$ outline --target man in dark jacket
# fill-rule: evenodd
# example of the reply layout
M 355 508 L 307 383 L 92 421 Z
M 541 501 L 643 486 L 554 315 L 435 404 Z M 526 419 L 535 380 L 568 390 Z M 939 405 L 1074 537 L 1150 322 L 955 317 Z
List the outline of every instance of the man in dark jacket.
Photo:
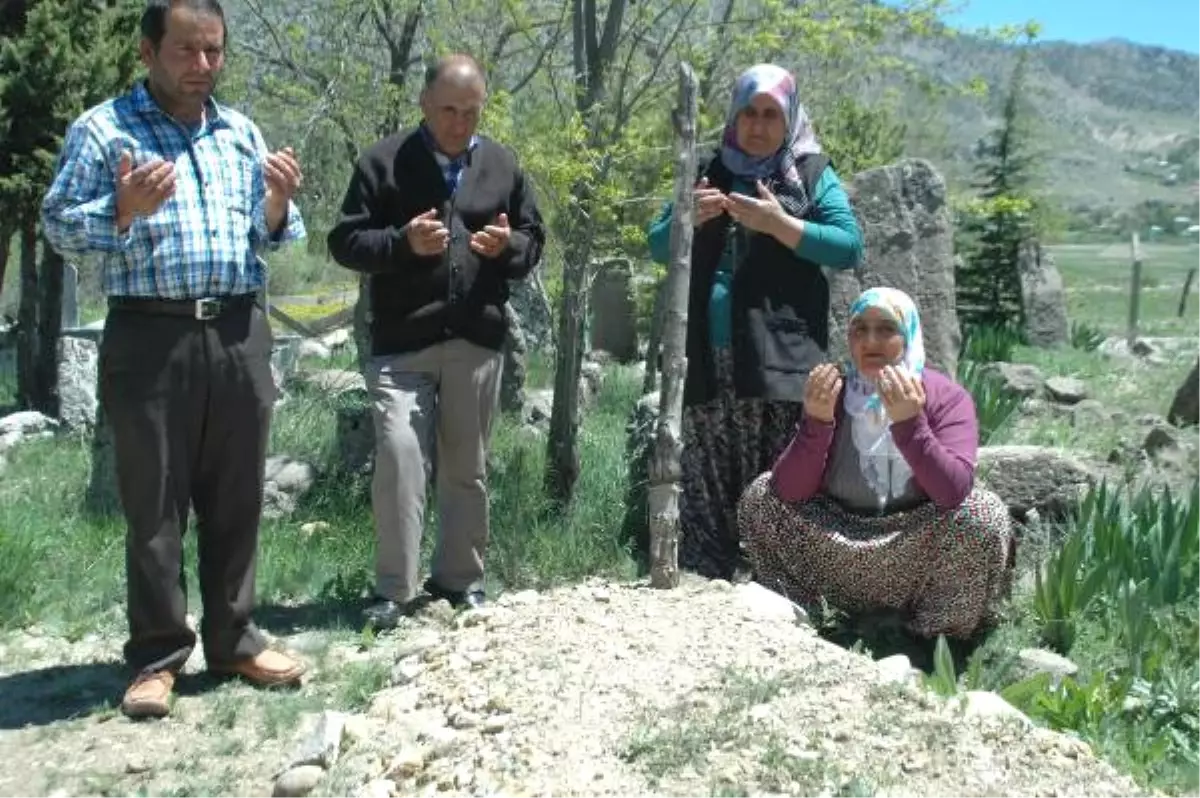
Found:
M 371 356 L 367 372 L 376 432 L 373 504 L 377 534 L 376 603 L 367 610 L 368 619 L 379 628 L 393 627 L 415 598 L 427 483 L 435 459 L 440 529 L 426 592 L 457 606 L 476 606 L 483 602 L 483 559 L 489 532 L 486 456 L 501 378 L 508 280 L 525 278 L 540 260 L 546 232 L 529 186 L 511 150 L 475 132 L 486 97 L 485 79 L 477 63 L 466 55 L 444 57 L 429 69 L 421 96 L 422 122 L 416 128 L 388 136 L 361 155 L 344 199 L 341 219 L 328 236 L 329 251 L 342 266 L 369 274 Z

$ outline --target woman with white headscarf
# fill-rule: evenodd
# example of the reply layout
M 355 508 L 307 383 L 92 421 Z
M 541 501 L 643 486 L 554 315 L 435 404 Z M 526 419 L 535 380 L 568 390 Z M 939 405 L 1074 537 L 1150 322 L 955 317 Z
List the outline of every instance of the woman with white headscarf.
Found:
M 925 364 L 919 312 L 908 295 L 893 288 L 871 288 L 851 306 L 848 329 L 850 362 L 841 368 L 826 363 L 813 370 L 806 387 L 803 417 L 794 437 L 771 470 L 758 477 L 745 492 L 739 507 L 739 522 L 759 583 L 799 603 L 810 604 L 822 597 L 840 609 L 853 612 L 886 608 L 910 612 L 909 629 L 920 636 L 968 638 L 990 622 L 1010 574 L 1011 520 L 1005 505 L 996 495 L 973 486 L 979 430 L 972 396 L 953 380 Z
M 827 357 L 829 288 L 821 267 L 853 268 L 861 258 L 862 236 L 854 214 L 829 158 L 823 153 L 799 98 L 795 78 L 779 66 L 759 63 L 742 74 L 735 85 L 721 142 L 714 153 L 698 166 L 686 349 L 688 361 L 684 390 L 680 566 L 708 577 L 735 578 L 746 571 L 736 525 L 736 504 L 746 485 L 775 460 L 798 421 L 806 374 Z M 668 262 L 672 205 L 668 202 L 649 230 L 649 246 L 655 261 Z

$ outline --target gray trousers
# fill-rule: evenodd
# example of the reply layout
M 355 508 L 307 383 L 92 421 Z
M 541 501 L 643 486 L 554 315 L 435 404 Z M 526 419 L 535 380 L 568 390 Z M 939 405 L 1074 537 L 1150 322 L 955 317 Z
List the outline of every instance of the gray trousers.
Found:
M 456 591 L 482 588 L 485 550 L 489 534 L 489 517 L 486 460 L 501 381 L 502 353 L 456 339 L 413 352 L 371 358 L 367 376 L 373 408 L 376 450 L 372 497 L 377 536 L 376 593 L 398 602 L 410 601 L 418 593 L 418 572 L 427 490 L 431 471 L 435 472 L 440 525 L 430 575 L 443 588 Z

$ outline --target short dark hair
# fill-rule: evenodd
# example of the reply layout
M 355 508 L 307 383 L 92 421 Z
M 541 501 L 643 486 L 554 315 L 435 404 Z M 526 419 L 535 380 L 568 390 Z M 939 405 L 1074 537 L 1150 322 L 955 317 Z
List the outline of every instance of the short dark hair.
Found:
M 428 62 L 425 70 L 424 77 L 423 89 L 428 89 L 452 66 L 467 64 L 472 66 L 482 81 L 486 82 L 486 75 L 480 64 L 473 56 L 463 53 L 453 53 Z
M 221 20 L 223 31 L 223 40 L 227 40 L 228 35 L 224 12 L 219 0 L 147 0 L 140 24 L 142 36 L 150 41 L 157 50 L 166 32 L 167 18 L 171 9 L 177 6 L 183 6 L 192 10 L 214 14 Z

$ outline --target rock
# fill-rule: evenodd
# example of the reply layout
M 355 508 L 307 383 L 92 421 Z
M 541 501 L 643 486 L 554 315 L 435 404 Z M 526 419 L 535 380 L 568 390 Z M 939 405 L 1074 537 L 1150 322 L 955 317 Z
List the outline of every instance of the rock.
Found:
M 799 624 L 808 624 L 808 619 L 806 611 L 783 596 L 755 582 L 749 582 L 736 585 L 733 590 L 735 599 L 743 609 L 743 619 L 755 621 L 783 621 Z
M 370 720 L 366 715 L 358 714 L 346 716 L 343 731 L 344 746 L 361 742 L 369 738 L 371 731 L 371 725 Z
M 600 393 L 603 382 L 603 369 L 600 363 L 593 360 L 587 359 L 582 362 L 580 373 L 580 387 L 581 391 L 580 404 L 584 406 L 593 403 Z
M 56 431 L 59 425 L 57 421 L 36 411 L 19 411 L 0 418 L 0 438 L 16 432 L 20 438 Z M 7 448 L 0 444 L 0 450 Z
M 1046 380 L 1045 386 L 1047 394 L 1052 400 L 1061 404 L 1073 405 L 1089 397 L 1086 385 L 1081 380 L 1067 377 L 1053 377 Z
M 391 676 L 391 684 L 401 686 L 408 684 L 419 678 L 421 674 L 425 672 L 426 666 L 422 663 L 415 660 L 406 660 L 399 663 L 392 669 Z
M 397 781 L 414 777 L 420 773 L 425 767 L 429 757 L 429 750 L 422 746 L 412 746 L 404 749 L 392 758 L 387 766 L 385 775 L 390 779 Z
M 880 682 L 884 684 L 895 684 L 910 683 L 919 678 L 921 671 L 913 667 L 908 657 L 902 653 L 882 658 L 876 662 Z
M 442 643 L 442 636 L 435 632 L 426 630 L 422 630 L 401 641 L 395 651 L 395 659 L 398 661 L 418 656 Z
M 1069 659 L 1054 652 L 1036 648 L 1028 648 L 1018 651 L 1018 660 L 1019 666 L 1024 676 L 1028 677 L 1044 673 L 1050 675 L 1054 683 L 1058 683 L 1063 677 L 1072 676 L 1078 673 L 1078 666 Z
M 1044 377 L 1040 369 L 1033 365 L 1002 362 L 985 363 L 980 369 L 982 373 L 987 374 L 999 380 L 1004 389 L 1023 398 L 1033 397 L 1041 391 L 1045 381 Z
M 501 715 L 495 715 L 486 718 L 483 722 L 480 731 L 485 734 L 498 734 L 506 729 L 508 725 L 508 717 Z
M 1200 361 L 1198 361 L 1177 390 L 1167 415 L 1168 421 L 1172 424 L 1179 426 L 1200 424 Z
M 1112 422 L 1112 415 L 1099 401 L 1092 399 L 1083 399 L 1071 408 L 1071 424 L 1077 428 L 1092 428 Z
M 313 486 L 316 474 L 315 469 L 307 463 L 285 456 L 272 456 L 267 459 L 265 466 L 263 517 L 268 518 L 279 518 L 286 517 L 295 511 L 297 501 Z
M 1107 357 L 1125 359 L 1144 359 L 1151 362 L 1159 360 L 1162 356 L 1158 345 L 1145 339 L 1139 338 L 1135 340 L 1131 349 L 1125 336 L 1111 336 L 1102 341 L 1096 351 Z
M 361 373 L 354 371 L 335 369 L 324 369 L 297 373 L 296 381 L 307 390 L 329 399 L 335 398 L 351 392 L 361 392 L 365 394 L 367 390 L 365 380 Z
M 70 336 L 61 336 L 57 343 L 58 373 L 59 419 L 64 429 L 70 431 L 79 430 L 90 431 L 95 425 L 98 406 L 97 396 L 98 364 L 99 357 L 97 344 L 92 340 Z
M 1164 425 L 1156 425 L 1149 430 L 1142 444 L 1142 449 L 1151 459 L 1160 464 L 1177 465 L 1186 465 L 1183 451 L 1176 428 Z
M 1018 258 L 1025 318 L 1025 336 L 1030 346 L 1047 348 L 1069 343 L 1070 337 L 1065 291 L 1062 278 L 1055 265 L 1052 255 L 1044 250 L 1038 241 L 1030 240 L 1021 246 Z
M 338 467 L 346 474 L 369 474 L 373 467 L 375 444 L 375 432 L 371 409 L 363 395 L 356 395 L 349 400 L 338 406 L 336 410 L 336 421 L 335 444 Z
M 406 687 L 384 689 L 375 695 L 366 715 L 371 718 L 386 721 L 396 721 L 411 714 L 416 708 L 420 699 L 420 693 L 415 687 L 405 686 Z
M 304 339 L 299 343 L 298 350 L 298 357 L 303 358 L 325 360 L 329 360 L 332 356 L 330 349 L 320 342 L 310 339 Z
M 520 414 L 523 410 L 525 399 L 525 388 L 527 368 L 527 344 L 520 316 L 509 301 L 505 304 L 504 309 L 506 320 L 506 335 L 503 348 L 503 363 L 500 394 L 500 406 L 502 411 L 506 413 Z
M 527 423 L 535 425 L 549 424 L 553 405 L 553 389 L 546 388 L 533 391 L 527 395 L 525 405 L 525 418 Z
M 310 465 L 302 461 L 285 456 L 273 456 L 266 459 L 264 481 L 275 484 L 279 489 L 289 493 L 302 493 L 311 488 L 315 478 L 315 469 Z
M 287 770 L 277 778 L 274 786 L 273 795 L 279 798 L 295 798 L 308 795 L 324 777 L 325 772 L 321 767 L 313 765 L 304 765 Z
M 357 798 L 389 798 L 396 794 L 396 783 L 389 779 L 374 779 L 362 786 L 356 794 Z
M 893 164 L 861 172 L 848 181 L 847 189 L 864 235 L 864 258 L 859 268 L 852 270 L 825 270 L 830 287 L 830 358 L 845 359 L 847 316 L 851 303 L 865 288 L 882 285 L 896 287 L 908 293 L 918 306 L 921 315 L 927 363 L 945 373 L 955 374 L 961 336 L 956 310 L 953 230 L 945 182 L 930 162 L 920 159 L 905 159 Z
M 541 273 L 551 273 L 544 259 L 542 267 L 521 280 L 509 280 L 510 303 L 517 316 L 521 319 L 522 330 L 528 351 L 551 353 L 554 348 L 553 315 L 551 305 L 540 276 Z
M 352 341 L 352 334 L 349 328 L 344 327 L 327 333 L 319 339 L 320 343 L 332 352 L 343 349 Z
M 135 775 L 145 773 L 151 770 L 150 764 L 142 757 L 134 755 L 126 762 L 125 770 L 126 774 Z
M 310 536 L 321 533 L 328 532 L 331 528 L 329 523 L 324 521 L 315 521 L 305 523 L 300 526 L 300 532 L 306 536 Z
M 999 495 L 1017 519 L 1024 521 L 1030 509 L 1036 509 L 1042 518 L 1049 520 L 1062 520 L 1077 502 L 1082 494 L 1097 478 L 1096 471 L 1071 454 L 1048 447 L 1012 445 L 1008 446 L 984 446 L 979 449 L 977 474 L 981 483 L 988 489 Z
M 638 352 L 636 304 L 632 287 L 632 264 L 627 258 L 613 258 L 599 265 L 592 285 L 590 301 L 591 319 L 590 348 L 607 352 L 620 362 L 631 362 L 637 358 Z
M 324 711 L 316 720 L 315 727 L 304 739 L 293 754 L 289 767 L 293 768 L 306 765 L 316 765 L 324 769 L 332 767 L 336 762 L 340 754 L 342 738 L 346 720 L 346 714 L 334 711 Z
M 1011 719 L 1020 721 L 1025 726 L 1032 727 L 1033 723 L 1026 715 L 1003 699 L 1000 695 L 990 691 L 967 691 L 963 697 L 965 704 L 965 715 L 969 717 L 980 718 Z

